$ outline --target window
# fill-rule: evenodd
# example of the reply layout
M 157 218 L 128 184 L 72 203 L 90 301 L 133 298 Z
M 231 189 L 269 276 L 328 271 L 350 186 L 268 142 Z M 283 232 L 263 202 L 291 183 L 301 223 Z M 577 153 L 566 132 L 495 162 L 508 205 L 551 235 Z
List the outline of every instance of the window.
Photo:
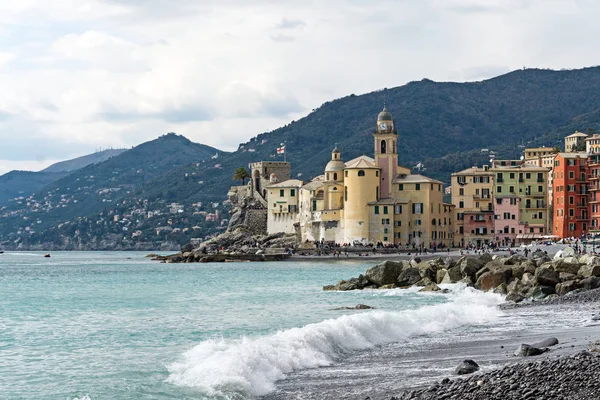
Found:
M 348 171 L 345 171 L 345 177 L 348 177 Z
M 503 173 L 497 173 L 497 182 L 503 182 Z
M 395 214 L 402 214 L 402 205 L 395 205 Z
M 459 203 L 459 208 L 464 208 L 464 203 L 465 202 L 461 201 Z
M 543 193 L 544 189 L 543 191 L 543 186 L 538 186 L 538 191 L 539 193 Z
M 574 204 L 574 196 L 569 196 L 569 204 L 572 205 Z
M 512 180 L 516 179 L 515 178 L 515 174 L 516 173 L 512 172 L 509 174 L 509 178 Z
M 464 196 L 464 188 L 459 188 L 459 194 L 460 196 Z
M 383 209 L 383 214 L 388 214 L 388 206 L 384 206 Z
M 375 206 L 374 208 L 374 212 L 377 216 L 379 213 L 379 206 Z
M 515 187 L 513 186 L 509 186 L 509 192 L 511 193 L 515 193 Z
M 574 173 L 573 171 L 569 171 L 569 179 L 574 179 Z
M 572 216 L 570 217 L 574 216 L 574 209 L 569 209 L 569 216 Z
M 496 191 L 497 193 L 501 193 L 502 191 L 502 187 L 501 186 L 497 186 L 497 190 Z
M 290 195 L 291 197 L 295 197 L 295 189 L 290 189 Z
M 377 186 L 376 189 L 376 200 L 378 201 L 380 196 L 379 195 L 379 186 Z
M 432 187 L 430 188 L 432 192 L 434 189 L 434 185 L 433 184 L 429 185 Z
M 284 189 L 280 189 L 280 197 L 284 197 L 284 191 L 285 193 Z
M 334 173 L 333 176 L 333 180 L 336 181 L 338 180 L 338 176 L 337 173 Z
M 412 213 L 415 214 L 422 214 L 423 210 L 423 203 L 413 203 L 412 206 Z
M 384 154 L 386 153 L 386 142 L 387 141 L 383 140 L 381 142 L 381 153 Z
M 346 185 L 344 188 L 344 199 L 347 203 L 348 199 L 348 189 Z
M 365 171 L 363 170 L 359 170 L 358 172 L 358 176 L 361 177 L 365 176 Z
M 526 179 L 531 179 L 531 173 L 526 173 Z
M 415 190 L 420 190 L 420 184 L 418 183 L 416 184 L 415 185 Z
M 398 186 L 398 190 L 401 191 L 405 190 L 404 189 L 404 188 L 403 184 L 399 184 Z
M 510 201 L 510 205 L 516 205 L 517 203 L 517 199 L 515 198 L 510 198 L 509 201 Z

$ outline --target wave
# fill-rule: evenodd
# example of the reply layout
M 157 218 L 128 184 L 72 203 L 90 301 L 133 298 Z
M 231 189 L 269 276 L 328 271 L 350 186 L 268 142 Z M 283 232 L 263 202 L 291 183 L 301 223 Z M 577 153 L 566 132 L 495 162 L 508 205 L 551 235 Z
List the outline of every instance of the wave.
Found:
M 285 378 L 286 374 L 300 370 L 331 365 L 345 353 L 368 349 L 381 344 L 404 341 L 414 336 L 435 333 L 467 325 L 485 324 L 495 322 L 503 313 L 495 307 L 503 301 L 502 296 L 490 293 L 483 293 L 467 287 L 455 287 L 456 292 L 449 296 L 449 302 L 410 310 L 394 311 L 373 310 L 368 312 L 346 315 L 297 328 L 280 331 L 271 335 L 253 338 L 245 337 L 238 339 L 213 339 L 202 342 L 185 353 L 182 361 L 171 364 L 168 368 L 170 374 L 167 380 L 175 385 L 193 387 L 210 397 L 226 399 L 240 399 L 264 395 L 274 390 L 276 381 Z

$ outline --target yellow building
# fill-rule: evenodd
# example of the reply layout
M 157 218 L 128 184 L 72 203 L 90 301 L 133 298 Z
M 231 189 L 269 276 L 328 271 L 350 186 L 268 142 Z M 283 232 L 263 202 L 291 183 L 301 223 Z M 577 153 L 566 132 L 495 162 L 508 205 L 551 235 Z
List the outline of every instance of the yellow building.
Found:
M 585 139 L 586 147 L 586 153 L 588 154 L 592 154 L 599 153 L 600 151 L 600 135 L 598 134 L 593 134 L 592 136 Z
M 302 186 L 299 190 L 297 215 L 293 216 L 295 224 L 303 241 L 329 241 L 348 244 L 363 243 L 380 243 L 386 245 L 417 246 L 430 247 L 448 246 L 453 244 L 453 204 L 443 203 L 443 183 L 424 176 L 411 173 L 410 169 L 398 165 L 397 141 L 398 135 L 391 115 L 385 108 L 379 113 L 374 138 L 374 158 L 363 155 L 347 162 L 343 162 L 340 150 L 336 147 L 332 152 L 331 161 L 325 166 L 323 174 Z M 272 233 L 289 230 L 289 220 L 284 226 L 275 223 L 274 214 L 281 214 L 285 207 L 280 208 L 277 197 L 282 201 L 280 190 L 291 189 L 298 184 L 291 180 L 268 186 L 269 219 L 267 230 Z

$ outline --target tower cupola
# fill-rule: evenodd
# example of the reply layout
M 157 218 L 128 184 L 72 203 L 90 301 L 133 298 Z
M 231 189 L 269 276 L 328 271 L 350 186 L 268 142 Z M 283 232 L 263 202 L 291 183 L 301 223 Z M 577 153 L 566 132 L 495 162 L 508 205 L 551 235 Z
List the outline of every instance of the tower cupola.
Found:
M 326 165 L 325 170 L 326 180 L 340 181 L 342 180 L 342 172 L 345 167 L 345 163 L 341 159 L 341 154 L 340 150 L 336 146 L 332 151 L 331 161 Z

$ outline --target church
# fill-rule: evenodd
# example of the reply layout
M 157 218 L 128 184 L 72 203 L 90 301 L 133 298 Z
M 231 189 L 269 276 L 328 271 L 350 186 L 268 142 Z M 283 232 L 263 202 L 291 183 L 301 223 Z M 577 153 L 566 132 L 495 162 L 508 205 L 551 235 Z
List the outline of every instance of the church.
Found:
M 453 245 L 453 205 L 443 201 L 443 183 L 416 173 L 412 175 L 410 169 L 398 165 L 397 141 L 398 135 L 391 115 L 385 107 L 378 115 L 374 134 L 374 159 L 365 155 L 347 161 L 343 160 L 342 152 L 337 147 L 332 150 L 331 159 L 324 168 L 324 173 L 307 183 L 295 179 L 279 180 L 276 174 L 271 174 L 269 182 L 265 184 L 264 194 L 267 205 L 267 233 L 285 232 L 298 234 L 302 241 L 316 241 L 335 242 L 339 244 L 359 244 L 382 243 L 386 245 L 435 247 Z

